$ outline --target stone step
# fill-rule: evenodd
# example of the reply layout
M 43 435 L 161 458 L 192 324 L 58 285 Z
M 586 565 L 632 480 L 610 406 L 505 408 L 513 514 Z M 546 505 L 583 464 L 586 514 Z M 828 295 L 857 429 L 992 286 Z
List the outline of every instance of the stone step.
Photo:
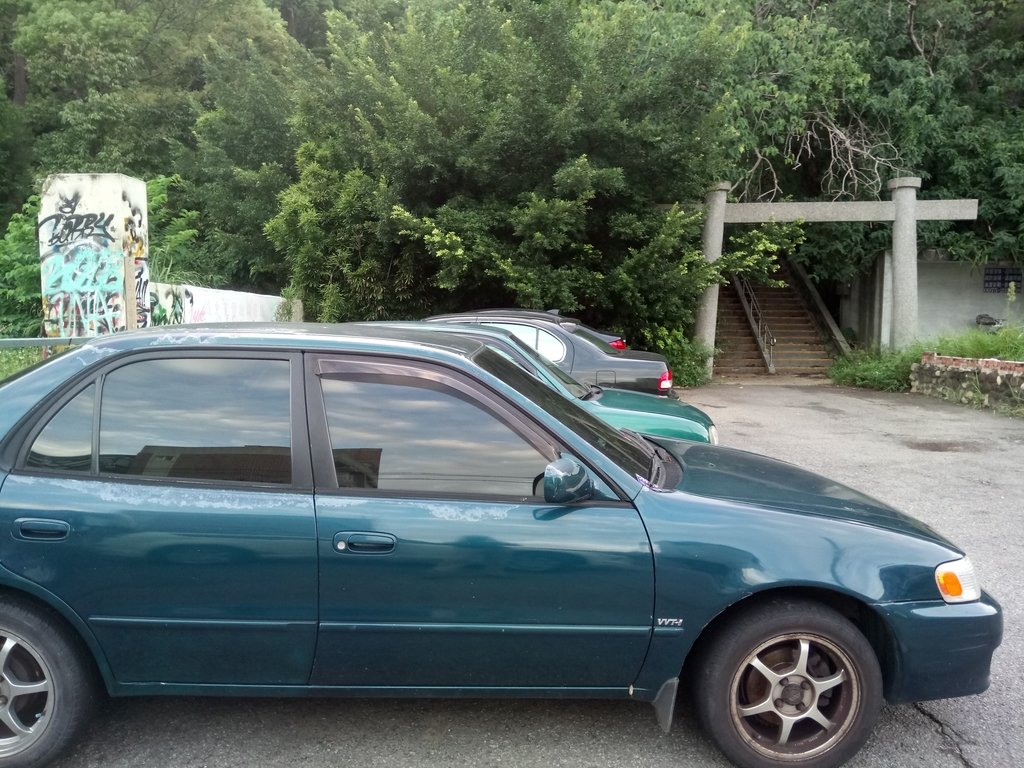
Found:
M 834 364 L 827 349 L 823 344 L 820 330 L 798 294 L 788 285 L 784 287 L 755 287 L 755 296 L 763 318 L 777 342 L 773 350 L 774 365 L 777 372 L 798 375 L 822 375 Z M 714 363 L 715 376 L 764 375 L 766 367 L 746 313 L 732 286 L 724 286 L 720 292 L 716 332 L 718 345 L 721 351 Z M 777 277 L 788 281 L 787 270 L 780 270 Z

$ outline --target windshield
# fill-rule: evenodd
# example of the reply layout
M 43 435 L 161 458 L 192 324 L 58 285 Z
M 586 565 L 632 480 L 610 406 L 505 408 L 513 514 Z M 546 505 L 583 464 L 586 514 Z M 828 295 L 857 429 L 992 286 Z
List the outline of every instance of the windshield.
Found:
M 489 347 L 485 346 L 473 355 L 473 361 L 482 368 L 518 391 L 598 449 L 619 466 L 636 476 L 647 478 L 651 470 L 649 449 L 627 439 L 613 427 L 593 416 L 578 404 L 565 398 L 533 376 L 509 361 Z

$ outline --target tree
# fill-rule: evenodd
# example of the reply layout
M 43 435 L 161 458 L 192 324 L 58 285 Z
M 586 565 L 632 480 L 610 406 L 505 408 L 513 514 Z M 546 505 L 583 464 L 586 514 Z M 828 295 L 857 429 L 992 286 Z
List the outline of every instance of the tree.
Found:
M 278 194 L 296 178 L 294 159 L 299 142 L 290 122 L 299 101 L 323 74 L 320 64 L 285 33 L 280 22 L 257 16 L 245 35 L 234 35 L 210 43 L 201 63 L 206 85 L 200 96 L 205 111 L 194 122 L 194 147 L 180 154 L 177 166 L 185 181 L 180 193 L 181 205 L 199 212 L 196 261 L 205 264 L 209 280 L 222 286 L 278 292 L 288 281 L 287 265 L 263 232 L 266 222 L 278 212 Z
M 979 197 L 979 216 L 977 222 L 933 223 L 920 226 L 919 247 L 945 249 L 955 258 L 979 263 L 989 260 L 1021 262 L 1024 254 L 1024 65 L 1024 5 L 1008 0 L 890 0 L 883 4 L 838 0 L 826 5 L 809 0 L 778 0 L 764 3 L 772 13 L 809 16 L 837 29 L 844 40 L 852 42 L 858 63 L 867 74 L 866 96 L 859 99 L 864 122 L 884 127 L 899 156 L 889 175 L 914 175 L 923 177 L 922 198 Z M 888 226 L 831 225 L 810 230 L 803 257 L 818 278 L 848 279 L 887 247 Z
M 762 269 L 771 255 L 750 254 L 709 266 L 699 252 L 699 216 L 666 202 L 701 200 L 707 187 L 727 169 L 724 114 L 714 82 L 728 60 L 726 43 L 709 32 L 702 18 L 643 3 L 581 3 L 568 0 L 461 3 L 436 0 L 408 3 L 401 17 L 386 16 L 369 0 L 328 16 L 332 77 L 304 104 L 297 123 L 305 140 L 297 156 L 301 178 L 282 195 L 282 212 L 267 226 L 269 235 L 286 254 L 307 312 L 321 320 L 420 316 L 430 311 L 510 304 L 561 309 L 628 332 L 634 339 L 655 338 L 655 327 L 684 328 L 691 320 L 701 292 L 726 269 Z

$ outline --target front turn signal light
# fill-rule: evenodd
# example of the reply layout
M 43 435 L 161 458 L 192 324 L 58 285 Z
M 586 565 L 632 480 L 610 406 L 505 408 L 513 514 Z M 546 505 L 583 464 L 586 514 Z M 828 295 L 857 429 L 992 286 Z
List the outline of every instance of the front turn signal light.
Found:
M 974 601 L 980 599 L 980 589 L 970 560 L 965 557 L 960 559 L 939 565 L 935 571 L 935 580 L 943 600 L 948 603 L 961 603 Z

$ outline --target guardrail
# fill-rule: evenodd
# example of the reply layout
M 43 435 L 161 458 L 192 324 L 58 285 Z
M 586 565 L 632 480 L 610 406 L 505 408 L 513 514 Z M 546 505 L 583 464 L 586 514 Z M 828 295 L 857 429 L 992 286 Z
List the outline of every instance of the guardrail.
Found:
M 748 319 L 764 361 L 770 374 L 776 374 L 773 358 L 774 348 L 776 340 L 774 335 L 765 321 L 754 292 L 748 281 L 734 275 L 732 281 Z
M 40 338 L 0 338 L 0 349 L 31 347 L 40 347 L 65 346 L 86 341 L 90 337 L 44 337 Z

